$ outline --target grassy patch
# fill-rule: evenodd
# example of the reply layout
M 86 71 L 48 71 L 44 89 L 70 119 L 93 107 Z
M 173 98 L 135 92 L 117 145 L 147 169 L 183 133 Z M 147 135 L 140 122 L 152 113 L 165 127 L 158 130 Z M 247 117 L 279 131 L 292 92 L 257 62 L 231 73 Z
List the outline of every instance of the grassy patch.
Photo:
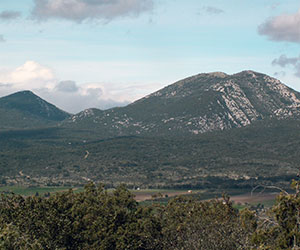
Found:
M 14 186 L 3 186 L 5 187 L 0 187 L 0 192 L 3 193 L 14 193 L 20 195 L 28 196 L 37 194 L 38 193 L 39 195 L 43 195 L 47 193 L 52 193 L 64 191 L 68 191 L 71 187 L 32 187 Z M 82 190 L 82 188 L 73 188 L 74 192 L 78 192 Z

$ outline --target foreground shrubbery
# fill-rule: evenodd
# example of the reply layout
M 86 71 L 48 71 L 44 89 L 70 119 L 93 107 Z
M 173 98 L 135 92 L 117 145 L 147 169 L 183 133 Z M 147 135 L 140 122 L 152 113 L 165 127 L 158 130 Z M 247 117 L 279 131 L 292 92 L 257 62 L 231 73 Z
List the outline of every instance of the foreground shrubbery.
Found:
M 277 202 L 268 215 L 259 215 L 246 209 L 240 212 L 233 208 L 229 198 L 225 197 L 222 201 L 215 200 L 204 202 L 200 202 L 188 197 L 178 197 L 173 199 L 165 206 L 160 205 L 142 206 L 135 201 L 132 194 L 122 185 L 111 194 L 107 193 L 102 186 L 97 187 L 90 183 L 82 193 L 66 192 L 58 193 L 47 198 L 35 197 L 24 197 L 13 195 L 2 195 L 0 202 L 0 249 L 155 249 L 246 249 L 298 249 L 300 235 L 299 231 L 300 215 L 300 198 L 297 193 L 293 195 L 282 194 L 278 197 Z

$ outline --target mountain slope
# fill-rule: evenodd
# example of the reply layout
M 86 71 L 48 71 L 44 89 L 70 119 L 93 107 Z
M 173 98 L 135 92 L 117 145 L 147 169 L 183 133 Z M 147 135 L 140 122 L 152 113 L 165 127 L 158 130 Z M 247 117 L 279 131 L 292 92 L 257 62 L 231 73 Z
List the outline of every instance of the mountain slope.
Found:
M 278 80 L 263 74 L 251 71 L 244 71 L 237 74 L 229 75 L 219 72 L 207 74 L 201 74 L 184 79 L 166 87 L 127 106 L 122 108 L 116 108 L 104 111 L 96 110 L 87 110 L 75 115 L 63 123 L 63 126 L 74 128 L 88 128 L 93 129 L 103 136 L 144 135 L 178 135 L 197 134 L 211 131 L 228 129 L 238 127 L 244 127 L 258 120 L 274 118 L 279 119 L 294 118 L 298 118 L 300 114 L 300 94 L 284 85 Z
M 30 91 L 22 91 L 0 98 L 0 118 L 1 116 L 0 125 L 0 129 L 19 128 L 31 128 L 35 127 L 52 125 L 65 119 L 69 117 L 70 115 L 51 104 L 42 99 Z
M 296 177 L 299 171 L 300 121 L 294 120 L 275 120 L 259 121 L 249 126 L 222 131 L 218 131 L 185 137 L 155 137 L 131 136 L 97 140 L 93 134 L 88 137 L 73 138 L 62 128 L 38 129 L 0 132 L 0 183 L 35 185 L 68 185 L 83 184 L 91 180 L 108 184 L 126 183 L 133 186 L 154 187 L 186 187 L 204 188 L 245 187 L 252 188 L 259 184 L 289 187 L 292 179 Z
M 89 109 L 60 122 L 58 126 L 41 128 L 0 131 L 0 183 L 32 185 L 31 184 L 49 185 L 82 184 L 90 180 L 104 182 L 108 184 L 126 183 L 133 186 L 158 187 L 252 187 L 258 184 L 288 185 L 298 172 L 300 137 L 299 131 L 300 123 L 299 115 L 300 99 L 299 93 L 289 88 L 277 80 L 266 75 L 250 71 L 246 71 L 233 75 L 227 75 L 223 73 L 200 74 L 175 83 L 160 90 L 125 107 L 107 110 Z M 55 107 L 50 105 L 29 92 L 23 92 L 0 99 L 0 107 L 7 115 L 7 121 L 1 112 L 0 125 L 8 121 L 15 128 L 21 125 L 28 128 L 33 125 L 56 124 L 63 116 L 58 118 L 48 110 L 58 111 Z M 19 115 L 9 121 L 13 114 Z

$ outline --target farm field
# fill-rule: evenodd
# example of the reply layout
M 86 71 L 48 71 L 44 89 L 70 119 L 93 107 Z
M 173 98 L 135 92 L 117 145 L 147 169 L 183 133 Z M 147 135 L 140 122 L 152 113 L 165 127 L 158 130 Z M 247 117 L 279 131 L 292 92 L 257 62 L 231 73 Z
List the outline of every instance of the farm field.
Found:
M 134 196 L 135 200 L 139 202 L 143 202 L 149 200 L 154 200 L 167 201 L 169 198 L 181 195 L 188 195 L 193 196 L 200 200 L 206 200 L 215 198 L 219 198 L 222 196 L 222 192 L 215 191 L 209 190 L 197 190 L 157 189 L 142 189 L 138 190 L 129 190 Z M 242 194 L 237 191 L 228 190 L 228 194 L 230 195 L 230 199 L 238 206 L 244 207 L 247 204 L 253 205 L 262 204 L 267 207 L 273 206 L 276 197 L 279 193 L 278 192 L 266 193 L 255 193 L 251 195 L 251 193 L 241 190 Z M 37 194 L 42 196 L 49 193 L 53 193 L 67 191 L 72 188 L 74 192 L 79 192 L 83 191 L 83 187 L 34 187 L 12 186 L 4 186 L 0 188 L 0 193 L 13 193 L 26 196 L 37 195 Z M 108 189 L 108 192 L 112 192 L 114 189 Z
M 259 204 L 263 204 L 266 206 L 272 206 L 274 203 L 277 195 L 278 197 L 279 193 L 272 192 L 272 193 L 255 194 L 251 195 L 251 193 L 249 193 L 241 195 L 232 196 L 231 199 L 234 203 L 239 204 L 245 205 L 247 203 L 255 205 L 261 203 Z

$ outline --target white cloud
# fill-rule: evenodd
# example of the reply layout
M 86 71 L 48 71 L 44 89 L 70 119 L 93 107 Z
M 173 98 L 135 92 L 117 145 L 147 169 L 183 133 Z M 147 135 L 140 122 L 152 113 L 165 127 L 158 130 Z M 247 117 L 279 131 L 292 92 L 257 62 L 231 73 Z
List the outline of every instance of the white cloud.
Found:
M 105 87 L 100 84 L 93 84 L 93 88 L 89 83 L 84 85 L 76 86 L 79 90 L 75 92 L 67 92 L 57 91 L 56 89 L 52 90 L 46 89 L 41 89 L 34 92 L 36 93 L 46 100 L 71 113 L 78 113 L 78 112 L 88 108 L 92 108 L 107 109 L 112 107 L 129 105 L 129 101 L 123 101 L 118 99 L 118 96 L 112 95 L 109 90 L 105 89 Z
M 111 20 L 119 17 L 130 16 L 137 16 L 141 13 L 152 10 L 153 6 L 153 0 L 35 0 L 34 3 L 35 3 L 34 8 L 32 14 L 33 17 L 39 20 L 46 20 L 51 18 L 55 18 L 66 19 L 74 21 L 79 22 L 89 19 L 94 19 L 110 21 Z
M 293 14 L 286 14 L 274 17 L 271 18 L 259 26 L 258 29 L 259 34 L 267 36 L 270 40 L 279 41 L 285 41 L 289 42 L 300 43 L 300 9 L 297 13 Z
M 13 71 L 10 73 L 11 81 L 19 83 L 33 81 L 33 82 L 38 81 L 43 81 L 45 82 L 50 81 L 54 79 L 54 75 L 52 71 L 52 70 L 37 63 L 33 61 L 27 61 L 25 64 L 17 68 Z
M 13 84 L 13 87 L 17 89 L 23 89 L 29 86 L 31 89 L 42 88 L 52 88 L 55 83 L 55 78 L 52 70 L 37 63 L 33 61 L 27 61 L 25 64 L 12 70 L 3 71 L 0 75 L 0 82 L 5 82 Z
M 127 96 L 123 93 L 117 85 L 111 84 L 92 83 L 79 85 L 74 81 L 69 80 L 67 81 L 61 81 L 57 79 L 52 69 L 33 61 L 27 61 L 22 66 L 9 70 L 0 70 L 0 96 L 4 96 L 18 91 L 27 90 L 31 90 L 41 97 L 67 111 L 72 113 L 76 113 L 85 109 L 94 107 L 95 108 L 105 109 L 117 106 L 123 106 L 129 103 Z

